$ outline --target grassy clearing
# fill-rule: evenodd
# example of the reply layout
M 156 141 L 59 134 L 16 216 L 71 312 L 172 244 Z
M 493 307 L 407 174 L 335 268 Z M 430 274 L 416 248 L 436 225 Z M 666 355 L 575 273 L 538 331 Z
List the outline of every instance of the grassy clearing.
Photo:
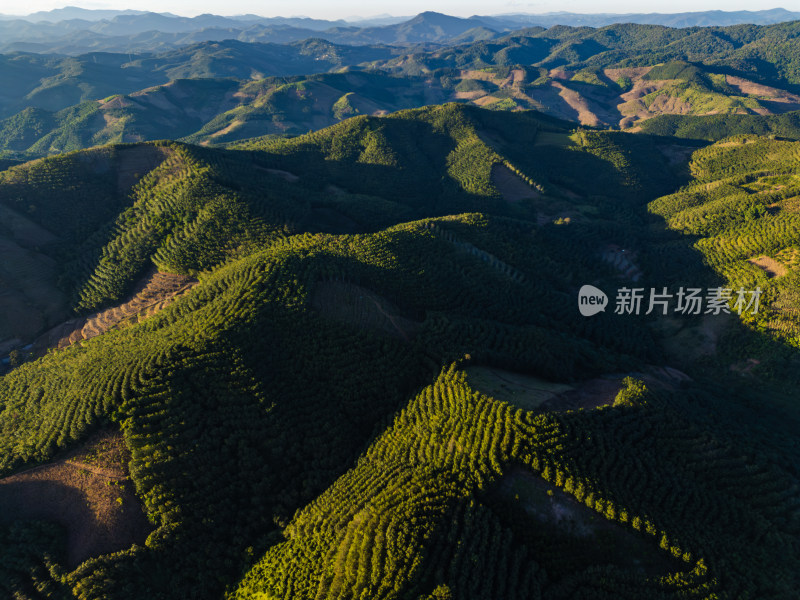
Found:
M 594 510 L 549 483 L 534 473 L 521 468 L 512 468 L 500 481 L 495 491 L 490 494 L 491 501 L 504 505 L 515 515 L 516 528 L 531 546 L 538 549 L 537 556 L 556 578 L 569 574 L 571 568 L 585 568 L 591 565 L 610 564 L 639 571 L 650 576 L 664 575 L 674 569 L 687 568 L 659 549 L 653 539 L 647 539 L 619 524 L 609 522 Z
M 576 145 L 574 141 L 569 133 L 541 131 L 538 135 L 536 139 L 535 145 L 540 146 L 544 146 L 548 145 L 562 148 Z
M 572 387 L 565 384 L 552 383 L 542 379 L 489 367 L 468 367 L 466 371 L 470 387 L 496 399 L 510 403 L 526 410 L 535 410 L 543 403 L 563 392 L 572 390 Z

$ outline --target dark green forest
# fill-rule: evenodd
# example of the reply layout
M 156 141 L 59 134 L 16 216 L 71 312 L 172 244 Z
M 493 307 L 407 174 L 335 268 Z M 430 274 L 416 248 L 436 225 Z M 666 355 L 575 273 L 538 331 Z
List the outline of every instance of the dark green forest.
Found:
M 69 564 L 70 525 L 25 518 L 0 524 L 0 585 L 6 598 L 155 599 L 203 598 L 590 599 L 792 599 L 800 585 L 800 489 L 797 388 L 800 378 L 798 203 L 800 147 L 790 118 L 665 120 L 638 133 L 593 129 L 533 111 L 503 112 L 450 103 L 380 116 L 355 116 L 330 127 L 292 138 L 258 137 L 221 149 L 174 141 L 107 145 L 13 165 L 0 173 L 1 240 L 54 267 L 40 278 L 63 293 L 66 318 L 76 319 L 116 309 L 153 270 L 192 278 L 197 284 L 165 307 L 64 347 L 18 346 L 0 379 L 0 499 L 4 481 L 52 463 L 102 431 L 121 432 L 135 504 L 119 510 L 144 512 L 152 530 L 138 544 Z M 610 292 L 622 287 L 763 287 L 762 312 L 739 317 L 601 314 L 586 318 L 577 311 L 577 290 L 586 283 Z M 1 273 L 3 286 L 28 290 L 28 273 Z

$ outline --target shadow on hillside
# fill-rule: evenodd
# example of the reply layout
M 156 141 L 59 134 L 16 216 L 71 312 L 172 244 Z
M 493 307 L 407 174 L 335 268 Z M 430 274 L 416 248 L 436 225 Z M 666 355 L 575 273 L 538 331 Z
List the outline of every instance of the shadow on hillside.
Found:
M 116 488 L 109 485 L 106 479 L 93 474 L 63 473 L 77 470 L 68 466 L 45 466 L 0 480 L 0 523 L 10 523 L 14 521 L 40 520 L 57 523 L 66 529 L 66 565 L 70 570 L 89 558 L 126 549 L 135 543 L 143 544 L 152 527 L 147 521 L 135 496 L 125 486 Z

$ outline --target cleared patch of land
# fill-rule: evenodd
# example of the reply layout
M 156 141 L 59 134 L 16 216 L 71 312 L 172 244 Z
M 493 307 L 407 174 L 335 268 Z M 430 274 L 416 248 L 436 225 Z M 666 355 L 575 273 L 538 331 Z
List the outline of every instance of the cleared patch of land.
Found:
M 686 564 L 676 560 L 660 549 L 656 538 L 640 534 L 631 528 L 610 521 L 572 496 L 551 485 L 534 472 L 520 467 L 512 467 L 502 478 L 496 488 L 490 494 L 490 501 L 506 507 L 516 515 L 515 529 L 521 533 L 526 530 L 531 544 L 547 549 L 542 554 L 548 572 L 558 577 L 565 575 L 576 565 L 613 565 L 636 569 L 649 576 L 659 576 L 671 572 L 688 569 Z
M 130 457 L 120 432 L 106 432 L 96 436 L 79 449 L 58 460 L 0 479 L 0 522 L 9 523 L 15 520 L 43 520 L 57 523 L 67 530 L 67 566 L 72 569 L 89 558 L 126 549 L 135 544 L 143 544 L 153 528 L 144 514 L 140 503 L 128 478 L 127 465 Z
M 688 163 L 693 153 L 698 148 L 689 146 L 683 146 L 675 144 L 675 145 L 658 146 L 659 151 L 667 158 L 670 165 L 673 166 L 681 164 Z
M 25 249 L 14 241 L 0 235 L 0 306 L 0 349 L 8 351 L 16 344 L 15 339 L 30 339 L 43 329 L 68 316 L 68 308 L 65 296 L 56 285 L 58 275 L 56 262 L 48 256 L 34 250 Z
M 4 355 L 23 340 L 29 340 L 41 330 L 65 318 L 69 314 L 66 298 L 56 284 L 58 276 L 56 262 L 39 250 L 59 240 L 57 236 L 33 222 L 24 215 L 4 205 L 0 205 L 0 304 L 0 355 Z
M 553 132 L 542 131 L 537 134 L 535 142 L 536 146 L 550 145 L 560 147 L 566 147 L 575 145 L 574 141 L 569 133 Z
M 128 192 L 142 177 L 154 169 L 174 153 L 169 148 L 159 147 L 151 145 L 143 145 L 123 149 L 119 151 L 119 165 L 117 171 L 117 186 L 119 193 L 123 194 Z
M 546 411 L 562 411 L 584 409 L 592 409 L 613 404 L 616 397 L 622 387 L 622 377 L 612 377 L 610 378 L 597 378 L 583 382 L 572 389 L 559 394 L 542 403 L 539 408 Z
M 578 119 L 583 125 L 598 126 L 601 122 L 596 113 L 592 109 L 589 102 L 586 97 L 574 90 L 563 85 L 563 84 L 554 82 L 553 85 L 558 91 L 560 97 L 577 113 Z
M 770 105 L 776 112 L 796 110 L 800 108 L 800 96 L 792 93 L 769 86 L 761 84 L 739 77 L 730 75 L 726 75 L 726 82 L 742 94 L 756 97 L 786 106 L 780 106 Z
M 724 313 L 717 315 L 703 315 L 699 322 L 695 321 L 689 321 L 687 326 L 687 318 L 681 315 L 661 317 L 658 321 L 660 329 L 664 335 L 665 343 L 665 349 L 670 360 L 680 365 L 689 365 L 702 358 L 716 355 L 719 341 L 733 321 L 733 316 Z
M 388 300 L 363 287 L 351 283 L 334 281 L 319 282 L 314 289 L 310 305 L 324 316 L 362 329 L 382 332 L 410 343 L 419 328 L 419 322 L 400 315 L 401 311 Z
M 465 369 L 470 387 L 495 399 L 508 402 L 525 410 L 536 410 L 545 402 L 567 391 L 575 389 L 567 384 L 552 383 L 539 378 L 490 367 L 472 366 Z
M 166 307 L 178 296 L 188 291 L 197 284 L 197 280 L 187 276 L 170 273 L 152 272 L 140 281 L 132 295 L 123 303 L 83 318 L 69 320 L 50 330 L 38 338 L 34 344 L 34 351 L 40 352 L 47 348 L 65 348 L 76 342 L 95 337 L 113 328 L 140 321 L 155 314 Z
M 787 267 L 783 264 L 774 259 L 767 256 L 760 256 L 760 257 L 748 259 L 748 262 L 762 269 L 770 278 L 784 276 L 788 271 Z
M 610 375 L 606 377 L 592 379 L 576 384 L 553 383 L 536 377 L 486 366 L 471 366 L 464 369 L 471 388 L 498 400 L 505 401 L 524 410 L 552 411 L 557 412 L 582 409 L 592 409 L 613 404 L 616 397 L 622 387 L 623 375 Z M 647 375 L 658 382 L 674 380 L 678 376 L 660 371 L 654 371 Z
M 300 177 L 292 173 L 284 170 L 268 168 L 257 166 L 254 168 L 265 171 L 271 174 L 278 176 L 287 181 L 293 183 L 299 181 Z
M 521 178 L 504 165 L 498 164 L 493 164 L 491 171 L 491 180 L 493 184 L 501 193 L 504 199 L 510 203 L 515 203 L 524 199 L 537 198 L 541 196 L 539 192 L 533 188 Z

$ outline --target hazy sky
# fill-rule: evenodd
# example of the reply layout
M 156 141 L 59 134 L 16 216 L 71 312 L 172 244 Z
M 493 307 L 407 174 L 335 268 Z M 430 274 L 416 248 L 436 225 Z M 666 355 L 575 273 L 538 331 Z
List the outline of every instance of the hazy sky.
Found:
M 382 14 L 405 16 L 429 10 L 466 17 L 473 14 L 536 13 L 563 11 L 592 13 L 605 12 L 619 13 L 630 12 L 677 12 L 711 10 L 757 10 L 774 7 L 747 0 L 674 0 L 656 5 L 635 0 L 609 0 L 602 2 L 587 0 L 501 0 L 494 2 L 470 0 L 374 0 L 368 3 L 356 0 L 341 0 L 334 2 L 322 0 L 76 0 L 69 2 L 50 0 L 31 0 L 21 3 L 17 0 L 0 0 L 0 14 L 25 14 L 41 10 L 49 10 L 69 5 L 87 8 L 151 10 L 157 12 L 169 12 L 190 16 L 205 13 L 228 15 L 251 13 L 266 16 L 311 16 L 321 18 L 344 18 L 352 16 L 371 16 Z M 792 6 L 797 0 L 783 1 L 784 8 L 792 10 Z

